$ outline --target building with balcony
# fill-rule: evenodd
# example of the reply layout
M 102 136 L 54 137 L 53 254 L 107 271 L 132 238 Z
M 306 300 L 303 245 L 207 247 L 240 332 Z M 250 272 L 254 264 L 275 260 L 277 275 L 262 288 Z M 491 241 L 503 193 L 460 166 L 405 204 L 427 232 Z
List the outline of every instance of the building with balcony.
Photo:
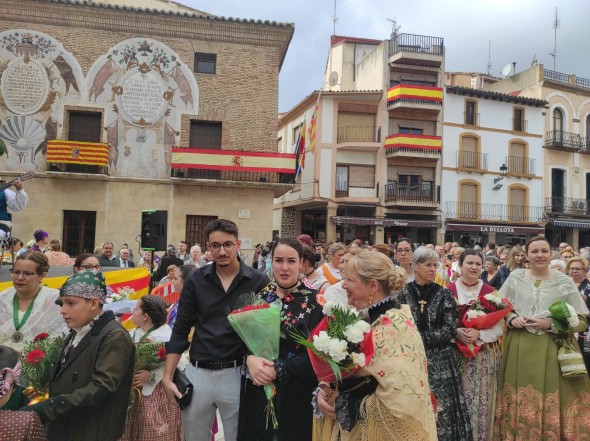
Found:
M 543 116 L 546 101 L 458 86 L 446 86 L 444 104 L 443 158 L 441 203 L 445 221 L 445 241 L 454 241 L 471 246 L 488 242 L 505 243 L 524 243 L 528 237 L 544 233 L 543 162 Z
M 590 196 L 590 79 L 582 78 L 546 69 L 541 65 L 537 65 L 488 86 L 487 89 L 520 96 L 546 100 L 549 104 L 544 113 L 543 144 L 544 158 L 542 175 L 544 176 L 544 204 L 547 221 L 546 234 L 551 243 L 567 242 L 577 247 L 590 245 L 590 213 L 587 209 Z
M 273 200 L 292 187 L 294 156 L 276 153 L 276 130 L 278 94 L 278 76 L 295 28 L 290 24 L 219 17 L 174 3 L 157 0 L 109 0 L 105 3 L 62 0 L 4 0 L 0 22 L 0 96 L 0 138 L 9 152 L 0 161 L 4 180 L 32 170 L 37 177 L 24 185 L 32 199 L 27 210 L 14 214 L 14 235 L 27 241 L 35 229 L 44 228 L 51 237 L 63 238 L 65 251 L 72 255 L 93 250 L 96 244 L 109 240 L 117 246 L 124 242 L 137 249 L 136 239 L 140 233 L 142 209 L 164 210 L 168 211 L 167 242 L 205 243 L 204 227 L 212 218 L 233 218 L 240 229 L 246 254 L 250 245 L 270 239 L 272 231 Z
M 305 166 L 293 190 L 275 201 L 275 229 L 287 233 L 305 232 L 315 238 L 331 241 L 361 239 L 372 243 L 395 242 L 398 237 L 408 236 L 419 242 L 435 242 L 440 232 L 440 166 L 442 146 L 442 84 L 444 68 L 444 44 L 441 38 L 408 34 L 395 34 L 388 40 L 372 40 L 352 37 L 332 36 L 322 91 L 313 93 L 279 119 L 278 143 L 280 152 L 291 153 L 302 126 L 309 128 L 316 105 L 319 113 L 315 122 L 316 142 L 313 152 L 307 144 Z

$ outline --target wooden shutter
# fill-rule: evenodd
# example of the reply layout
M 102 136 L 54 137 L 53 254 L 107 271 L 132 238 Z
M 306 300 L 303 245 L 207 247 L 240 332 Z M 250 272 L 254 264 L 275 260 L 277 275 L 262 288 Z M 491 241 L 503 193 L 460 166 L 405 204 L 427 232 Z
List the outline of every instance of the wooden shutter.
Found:
M 372 166 L 349 166 L 349 187 L 366 188 L 374 188 L 375 184 L 375 168 Z
M 478 142 L 477 138 L 471 137 L 462 137 L 462 149 L 460 152 L 460 167 L 478 169 L 480 168 L 479 165 Z
M 459 213 L 461 218 L 477 218 L 477 186 L 473 184 L 461 184 L 460 191 L 460 211 Z
M 514 189 L 510 189 L 510 194 L 509 198 L 510 202 L 509 208 L 508 219 L 514 221 L 524 221 L 528 220 L 526 215 L 526 211 L 528 207 L 526 207 L 526 190 L 519 188 Z
M 508 159 L 508 169 L 510 173 L 524 174 L 528 174 L 528 158 L 526 158 L 526 147 L 523 143 L 517 142 L 513 142 L 510 146 L 510 156 Z

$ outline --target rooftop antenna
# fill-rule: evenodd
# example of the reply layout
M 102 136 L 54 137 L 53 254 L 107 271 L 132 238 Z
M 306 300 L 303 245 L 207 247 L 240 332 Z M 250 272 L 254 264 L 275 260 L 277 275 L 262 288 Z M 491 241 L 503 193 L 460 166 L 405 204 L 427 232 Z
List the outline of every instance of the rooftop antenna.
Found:
M 491 66 L 492 68 L 491 61 L 491 41 L 489 41 L 488 54 L 487 74 L 489 76 L 490 76 Z
M 391 22 L 392 24 L 391 39 L 394 39 L 398 34 L 398 32 L 401 27 L 401 25 L 397 25 L 397 19 L 395 18 L 386 18 L 386 20 Z
M 558 9 L 556 6 L 555 11 L 555 16 L 553 24 L 554 32 L 554 48 L 553 53 L 549 53 L 549 55 L 553 57 L 553 71 L 556 72 L 556 66 L 557 46 L 556 47 L 557 39 L 557 29 L 559 28 L 560 24 L 558 16 Z
M 332 18 L 333 22 L 333 35 L 336 35 L 336 25 L 338 21 L 339 17 L 338 17 L 336 12 L 337 10 L 337 0 L 334 0 L 334 13 Z

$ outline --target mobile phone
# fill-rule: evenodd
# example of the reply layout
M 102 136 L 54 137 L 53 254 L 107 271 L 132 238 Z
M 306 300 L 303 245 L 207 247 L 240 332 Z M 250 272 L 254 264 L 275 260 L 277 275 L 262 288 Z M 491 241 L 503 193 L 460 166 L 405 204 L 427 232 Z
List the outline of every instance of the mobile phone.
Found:
M 447 259 L 450 260 L 454 259 L 453 258 L 453 255 L 447 255 Z

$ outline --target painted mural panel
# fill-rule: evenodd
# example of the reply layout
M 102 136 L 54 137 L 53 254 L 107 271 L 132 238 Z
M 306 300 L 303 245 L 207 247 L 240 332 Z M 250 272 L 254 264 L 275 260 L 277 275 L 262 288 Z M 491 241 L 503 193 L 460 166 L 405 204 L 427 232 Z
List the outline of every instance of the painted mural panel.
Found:
M 64 49 L 62 44 L 49 35 L 29 29 L 16 29 L 0 33 L 0 138 L 6 146 L 6 155 L 2 159 L 2 169 L 11 171 L 44 170 L 45 166 L 46 140 L 57 138 L 59 129 L 63 123 L 63 103 L 77 103 L 84 95 L 84 77 L 81 67 L 73 55 Z
M 110 175 L 157 178 L 170 177 L 171 147 L 179 143 L 181 114 L 198 114 L 198 87 L 194 76 L 191 71 L 169 47 L 155 40 L 143 38 L 132 38 L 119 43 L 98 59 L 89 70 L 87 81 L 89 103 L 93 105 L 104 105 L 106 140 L 110 147 L 109 171 Z

